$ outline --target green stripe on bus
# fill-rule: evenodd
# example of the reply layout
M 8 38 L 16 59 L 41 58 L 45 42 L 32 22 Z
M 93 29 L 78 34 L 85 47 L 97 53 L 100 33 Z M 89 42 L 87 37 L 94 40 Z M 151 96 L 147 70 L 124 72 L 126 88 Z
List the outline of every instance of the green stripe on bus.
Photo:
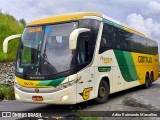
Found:
M 103 18 L 103 22 L 113 26 L 118 28 L 123 29 L 124 27 L 111 21 L 104 19 Z
M 129 71 L 133 79 L 134 80 L 138 80 L 139 79 L 135 66 L 131 53 L 132 52 L 123 52 L 127 63 L 127 65 L 129 69 Z
M 67 77 L 63 77 L 63 78 L 56 79 L 52 81 L 52 82 L 47 85 L 49 86 L 57 86 L 63 82 L 66 78 Z
M 63 82 L 66 78 L 67 77 L 62 77 L 64 78 L 60 78 L 52 80 L 45 80 L 38 83 L 37 86 L 57 86 Z
M 50 80 L 43 80 L 45 81 L 41 81 L 35 86 L 46 86 L 52 81 Z
M 129 68 L 128 68 L 126 60 L 124 55 L 122 51 L 114 50 L 115 55 L 119 66 L 120 68 L 121 73 L 124 79 L 128 82 L 133 81 L 133 79 L 129 71 Z
M 125 52 L 117 50 L 114 50 L 115 55 L 119 66 L 120 68 L 121 73 L 125 81 L 129 82 L 134 81 L 139 79 L 134 63 L 131 53 L 132 52 Z

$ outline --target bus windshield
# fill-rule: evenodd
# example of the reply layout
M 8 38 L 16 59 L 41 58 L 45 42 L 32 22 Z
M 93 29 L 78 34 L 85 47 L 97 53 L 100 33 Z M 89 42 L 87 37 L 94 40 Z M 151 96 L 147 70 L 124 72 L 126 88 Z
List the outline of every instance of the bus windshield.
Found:
M 71 69 L 73 65 L 72 60 L 73 56 L 72 52 L 69 48 L 69 37 L 72 31 L 77 28 L 78 25 L 77 22 L 69 22 L 71 23 L 67 23 L 59 24 L 42 26 L 30 27 L 25 28 L 20 45 L 17 61 L 17 72 L 22 73 L 28 75 L 48 75 L 55 74 L 67 71 Z

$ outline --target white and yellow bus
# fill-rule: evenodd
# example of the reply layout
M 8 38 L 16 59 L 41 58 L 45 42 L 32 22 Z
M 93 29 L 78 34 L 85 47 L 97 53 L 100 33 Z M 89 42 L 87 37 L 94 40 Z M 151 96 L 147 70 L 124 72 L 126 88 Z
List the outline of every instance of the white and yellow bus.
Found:
M 153 84 L 151 83 L 158 79 L 158 47 L 156 41 L 124 25 L 119 22 L 99 13 L 89 12 L 83 12 L 79 13 L 75 13 L 59 15 L 33 21 L 26 26 L 22 35 L 17 56 L 16 67 L 15 90 L 15 96 L 17 100 L 27 102 L 57 104 L 74 104 L 93 99 L 98 103 L 103 103 L 107 101 L 109 94 L 117 92 L 137 86 L 143 85 L 147 88 Z

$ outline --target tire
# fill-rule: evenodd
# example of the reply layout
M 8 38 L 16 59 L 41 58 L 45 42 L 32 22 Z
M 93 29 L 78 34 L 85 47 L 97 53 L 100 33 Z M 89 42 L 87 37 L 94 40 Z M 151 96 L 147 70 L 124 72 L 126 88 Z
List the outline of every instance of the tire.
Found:
M 100 83 L 98 91 L 98 96 L 95 100 L 96 103 L 101 104 L 106 102 L 109 96 L 109 91 L 110 93 L 109 87 L 107 83 L 107 81 L 106 83 L 103 79 Z
M 150 74 L 146 74 L 145 82 L 144 86 L 146 89 L 150 87 L 151 83 L 151 81 L 149 75 Z
M 154 80 L 154 74 L 152 72 L 150 76 L 150 81 L 149 86 L 152 86 L 152 84 Z

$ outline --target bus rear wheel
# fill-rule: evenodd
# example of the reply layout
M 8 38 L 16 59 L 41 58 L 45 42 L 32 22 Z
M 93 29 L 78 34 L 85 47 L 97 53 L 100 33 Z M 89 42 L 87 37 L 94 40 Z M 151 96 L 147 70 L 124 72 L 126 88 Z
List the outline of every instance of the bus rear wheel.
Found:
M 98 96 L 95 100 L 96 103 L 101 104 L 106 102 L 108 98 L 109 94 L 109 87 L 107 83 L 107 81 L 106 83 L 103 79 L 100 83 L 98 91 Z
M 146 74 L 145 82 L 144 86 L 145 88 L 149 88 L 152 82 L 149 76 L 149 74 Z
M 152 72 L 150 76 L 150 81 L 149 86 L 152 86 L 152 84 L 154 80 L 154 74 Z

